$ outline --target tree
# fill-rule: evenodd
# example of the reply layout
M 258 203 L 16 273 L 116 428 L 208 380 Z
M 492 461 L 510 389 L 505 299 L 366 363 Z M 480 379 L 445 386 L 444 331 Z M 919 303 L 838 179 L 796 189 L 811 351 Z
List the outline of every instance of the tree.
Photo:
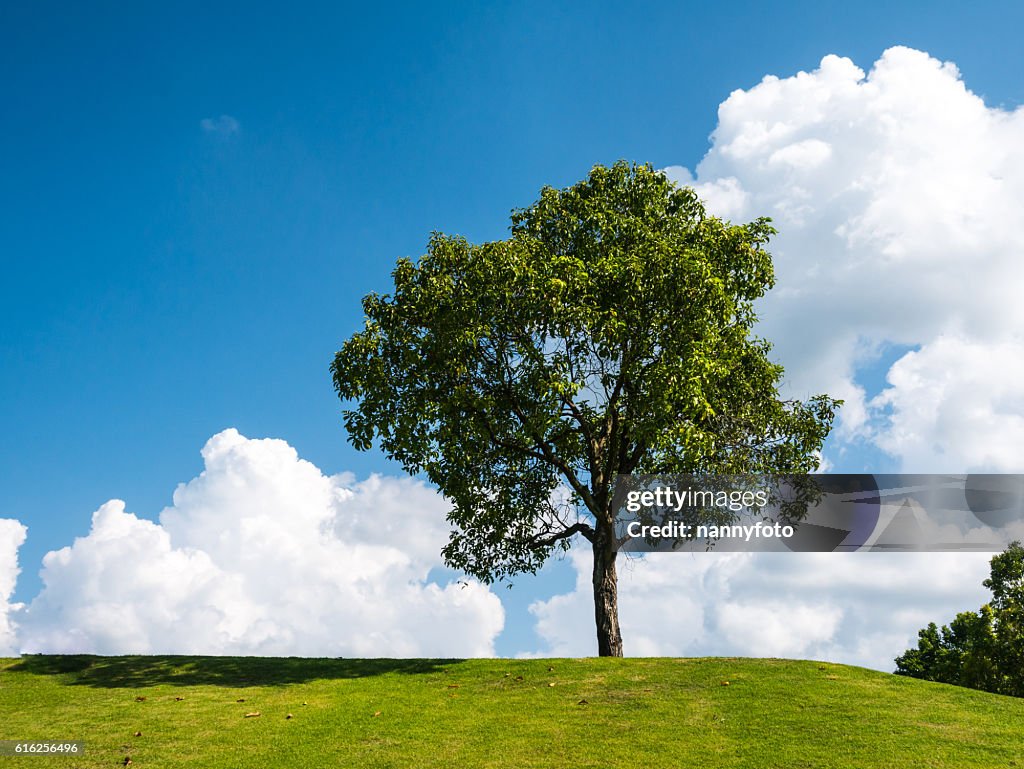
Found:
M 993 557 L 990 562 L 990 577 L 982 583 L 993 592 L 993 600 L 975 612 L 962 612 L 947 626 L 938 627 L 934 622 L 918 632 L 918 646 L 896 658 L 896 674 L 1016 696 L 1024 696 L 1024 549 L 1019 542 L 1012 542 L 1004 552 Z
M 352 444 L 365 451 L 375 441 L 410 473 L 423 473 L 451 502 L 452 534 L 443 554 L 448 564 L 488 583 L 538 569 L 552 552 L 582 537 L 593 550 L 593 590 L 599 655 L 621 657 L 612 497 L 617 474 L 807 472 L 814 469 L 838 402 L 822 395 L 806 402 L 781 400 L 776 389 L 784 370 L 768 359 L 769 344 L 751 333 L 756 320 L 752 303 L 774 284 L 772 261 L 764 246 L 775 231 L 767 218 L 736 226 L 706 214 L 694 191 L 677 186 L 649 166 L 620 162 L 611 167 L 595 166 L 587 179 L 566 189 L 544 188 L 535 204 L 511 213 L 511 238 L 475 245 L 460 237 L 434 233 L 420 260 L 400 259 L 393 273 L 394 293 L 364 297 L 365 328 L 346 341 L 331 365 L 338 397 L 355 405 L 342 413 Z

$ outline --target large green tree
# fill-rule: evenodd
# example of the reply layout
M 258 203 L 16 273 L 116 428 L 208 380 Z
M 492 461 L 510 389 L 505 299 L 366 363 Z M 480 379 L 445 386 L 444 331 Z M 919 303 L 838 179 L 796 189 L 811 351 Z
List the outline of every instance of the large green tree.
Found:
M 975 612 L 960 612 L 948 626 L 938 627 L 934 622 L 918 632 L 918 645 L 896 658 L 897 674 L 1016 696 L 1024 696 L 1024 549 L 1019 542 L 1012 542 L 1004 552 L 993 557 L 990 562 L 990 576 L 983 584 L 992 591 L 993 599 Z
M 481 244 L 435 232 L 423 257 L 396 263 L 393 293 L 364 297 L 365 328 L 346 341 L 331 365 L 339 397 L 352 405 L 343 415 L 352 444 L 364 451 L 376 442 L 411 473 L 423 473 L 450 500 L 452 533 L 443 555 L 448 564 L 487 582 L 537 570 L 556 548 L 567 549 L 574 538 L 591 546 L 598 654 L 621 656 L 612 499 L 617 474 L 811 472 L 833 419 L 836 402 L 823 395 L 806 402 L 782 401 L 777 390 L 783 370 L 768 358 L 769 344 L 752 334 L 756 319 L 752 303 L 774 284 L 772 261 L 765 247 L 774 230 L 766 218 L 738 226 L 707 215 L 693 190 L 679 187 L 649 166 L 620 162 L 611 167 L 595 166 L 587 179 L 565 189 L 544 188 L 534 205 L 512 212 L 510 238 Z

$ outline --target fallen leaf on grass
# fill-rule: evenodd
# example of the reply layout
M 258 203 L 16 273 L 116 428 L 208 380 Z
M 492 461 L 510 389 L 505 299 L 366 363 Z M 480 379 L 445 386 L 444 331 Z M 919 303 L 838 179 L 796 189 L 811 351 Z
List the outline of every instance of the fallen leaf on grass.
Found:
M 373 717 L 377 717 L 381 715 L 382 713 L 382 711 L 376 711 L 373 715 Z
M 458 684 L 450 684 L 446 686 L 448 687 L 446 688 L 453 689 L 460 688 L 460 685 Z
M 579 705 L 585 705 L 589 704 L 587 700 L 586 699 L 582 699 L 576 704 Z
M 722 681 L 721 684 L 721 686 L 729 686 L 731 682 L 727 681 Z
M 262 714 L 258 711 L 252 711 L 254 712 L 246 713 L 244 717 L 247 718 L 259 717 Z
M 555 682 L 549 682 L 548 685 L 548 687 L 553 687 L 556 685 Z

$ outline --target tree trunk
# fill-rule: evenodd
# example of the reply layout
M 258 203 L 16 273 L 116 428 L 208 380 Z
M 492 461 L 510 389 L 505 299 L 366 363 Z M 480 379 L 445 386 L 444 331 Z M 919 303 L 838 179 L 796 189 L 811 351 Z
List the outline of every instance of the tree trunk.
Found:
M 598 651 L 599 656 L 623 657 L 623 649 L 618 617 L 616 554 L 609 534 L 598 531 L 593 544 L 593 584 Z

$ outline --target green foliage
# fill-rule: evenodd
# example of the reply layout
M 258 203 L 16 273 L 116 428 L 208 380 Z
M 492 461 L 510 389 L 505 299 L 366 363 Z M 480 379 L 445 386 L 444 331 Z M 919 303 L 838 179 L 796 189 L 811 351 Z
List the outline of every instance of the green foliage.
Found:
M 596 165 L 586 180 L 566 189 L 544 188 L 533 206 L 513 212 L 509 239 L 475 245 L 460 237 L 435 233 L 419 261 L 398 260 L 392 294 L 365 297 L 366 327 L 346 341 L 331 366 L 338 397 L 355 405 L 343 413 L 352 444 L 365 451 L 375 443 L 412 473 L 424 473 L 451 502 L 452 537 L 444 552 L 447 563 L 486 581 L 537 570 L 555 547 L 566 547 L 575 533 L 603 548 L 610 537 L 612 488 L 616 474 L 806 472 L 814 469 L 838 403 L 822 395 L 806 403 L 781 401 L 776 390 L 783 369 L 768 359 L 769 344 L 753 335 L 753 302 L 774 284 L 773 267 L 765 246 L 774 231 L 766 218 L 738 226 L 707 215 L 693 190 L 678 187 L 650 167 L 621 162 L 609 168 Z
M 962 612 L 948 625 L 940 628 L 934 623 L 919 631 L 918 646 L 896 658 L 897 674 L 1021 697 L 1024 693 L 1024 550 L 1019 542 L 1013 542 L 1005 552 L 991 559 L 991 576 L 983 584 L 993 592 L 993 600 L 975 612 Z

